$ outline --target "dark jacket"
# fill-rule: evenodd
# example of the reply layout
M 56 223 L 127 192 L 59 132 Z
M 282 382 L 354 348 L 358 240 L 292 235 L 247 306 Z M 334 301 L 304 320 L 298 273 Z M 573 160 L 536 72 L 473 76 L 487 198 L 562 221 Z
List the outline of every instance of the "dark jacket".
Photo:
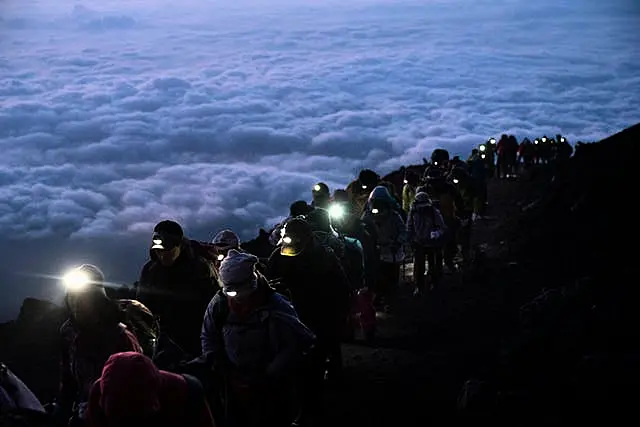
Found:
M 347 277 L 338 259 L 331 250 L 313 241 L 300 255 L 293 257 L 281 255 L 279 248 L 274 251 L 267 264 L 267 277 L 272 280 L 278 279 L 281 283 L 280 288 L 290 293 L 292 303 L 302 322 L 310 328 L 317 336 L 319 340 L 332 339 L 338 336 L 343 330 L 349 307 L 350 289 Z
M 200 355 L 200 330 L 207 305 L 218 289 L 212 266 L 207 260 L 195 254 L 186 238 L 180 255 L 172 266 L 166 267 L 157 260 L 154 251 L 150 251 L 150 259 L 142 269 L 138 291 L 137 299 L 148 307 L 155 315 L 159 317 L 161 334 L 168 336 L 186 352 L 192 356 Z
M 115 314 L 103 313 L 102 321 L 90 329 L 76 324 L 72 318 L 66 321 L 60 329 L 61 341 L 60 378 L 59 402 L 61 411 L 64 416 L 69 416 L 73 403 L 81 403 L 87 401 L 90 389 L 94 381 L 99 378 L 104 364 L 111 355 L 119 352 L 130 351 L 143 352 L 135 336 L 119 320 Z

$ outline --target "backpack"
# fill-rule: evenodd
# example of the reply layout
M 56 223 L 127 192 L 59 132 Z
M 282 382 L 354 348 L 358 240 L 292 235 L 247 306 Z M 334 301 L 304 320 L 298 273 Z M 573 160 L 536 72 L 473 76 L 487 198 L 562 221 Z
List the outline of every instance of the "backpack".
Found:
M 425 208 L 427 209 L 427 215 L 424 215 L 425 211 L 421 209 L 420 212 L 416 210 L 412 212 L 415 241 L 420 244 L 434 243 L 430 236 L 431 232 L 436 231 L 437 227 L 435 223 L 436 218 L 435 211 L 436 207 L 433 205 Z
M 133 332 L 143 350 L 144 354 L 153 359 L 156 352 L 158 339 L 160 334 L 160 329 L 158 320 L 146 306 L 137 300 L 127 299 L 122 299 L 116 301 L 120 309 L 124 312 L 125 316 L 124 322 L 129 329 Z

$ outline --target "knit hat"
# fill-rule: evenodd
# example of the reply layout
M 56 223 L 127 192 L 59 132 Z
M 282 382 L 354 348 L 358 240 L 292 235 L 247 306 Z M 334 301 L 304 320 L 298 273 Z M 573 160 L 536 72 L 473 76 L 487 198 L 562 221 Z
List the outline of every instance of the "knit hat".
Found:
M 257 289 L 257 277 L 255 274 L 255 266 L 258 262 L 258 258 L 248 253 L 240 252 L 235 249 L 231 249 L 228 253 L 226 258 L 222 261 L 219 270 L 220 284 L 225 294 L 231 291 L 236 291 L 240 288 L 244 289 L 249 288 L 253 290 Z
M 213 245 L 217 246 L 222 249 L 231 248 L 238 248 L 240 243 L 239 238 L 237 234 L 231 230 L 227 229 L 221 231 L 213 238 L 212 243 Z

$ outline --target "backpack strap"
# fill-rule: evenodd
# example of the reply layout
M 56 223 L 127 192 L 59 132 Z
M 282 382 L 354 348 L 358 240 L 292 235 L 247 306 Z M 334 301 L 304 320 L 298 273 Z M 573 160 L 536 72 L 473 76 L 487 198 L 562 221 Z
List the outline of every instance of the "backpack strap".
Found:
M 187 397 L 185 409 L 186 422 L 183 426 L 188 427 L 194 427 L 198 425 L 199 418 L 202 412 L 202 408 L 205 402 L 205 396 L 204 389 L 200 381 L 196 378 L 187 374 L 182 374 L 187 386 Z

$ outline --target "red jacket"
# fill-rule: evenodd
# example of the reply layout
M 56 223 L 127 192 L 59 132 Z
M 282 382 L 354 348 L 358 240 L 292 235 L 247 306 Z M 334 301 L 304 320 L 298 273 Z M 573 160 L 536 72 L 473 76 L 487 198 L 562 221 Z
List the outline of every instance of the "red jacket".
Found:
M 87 427 L 103 427 L 117 425 L 144 424 L 148 423 L 158 427 L 215 427 L 215 423 L 203 393 L 194 393 L 190 390 L 185 377 L 158 369 L 148 357 L 142 354 L 133 352 L 125 352 L 112 355 L 105 365 L 100 379 L 93 385 L 90 395 L 87 416 Z

